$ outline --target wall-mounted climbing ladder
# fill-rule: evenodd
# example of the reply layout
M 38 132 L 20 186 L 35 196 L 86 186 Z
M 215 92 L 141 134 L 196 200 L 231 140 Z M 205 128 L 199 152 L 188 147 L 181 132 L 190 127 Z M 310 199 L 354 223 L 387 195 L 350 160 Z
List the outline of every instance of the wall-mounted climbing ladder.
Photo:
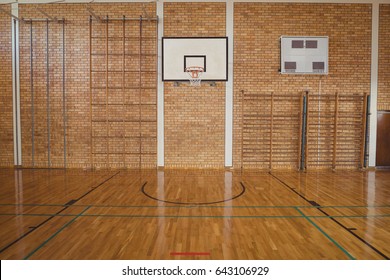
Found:
M 157 109 L 156 105 L 157 91 L 157 19 L 129 18 L 114 18 L 96 19 L 90 16 L 90 120 L 91 130 L 90 142 L 91 149 L 90 158 L 91 168 L 122 168 L 151 167 L 156 165 L 157 145 Z

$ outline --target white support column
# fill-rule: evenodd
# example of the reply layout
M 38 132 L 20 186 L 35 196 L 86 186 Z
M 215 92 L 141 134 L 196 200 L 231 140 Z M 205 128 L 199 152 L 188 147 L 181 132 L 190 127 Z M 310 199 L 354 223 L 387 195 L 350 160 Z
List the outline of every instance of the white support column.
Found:
M 164 166 L 164 84 L 162 81 L 162 44 L 164 16 L 164 10 L 163 12 L 164 5 L 164 1 L 157 1 L 158 30 L 158 66 L 157 64 L 158 69 L 157 102 L 157 166 Z
M 225 106 L 225 166 L 229 167 L 233 166 L 233 59 L 234 25 L 234 0 L 226 0 L 226 35 L 228 38 L 228 80 L 226 83 Z
M 14 165 L 22 165 L 21 142 L 21 132 L 20 109 L 20 91 L 19 68 L 19 23 L 17 19 L 11 17 L 12 25 L 12 71 L 13 93 L 13 120 L 14 152 Z M 11 5 L 12 13 L 14 16 L 18 17 L 18 3 L 16 3 Z
M 376 167 L 376 153 L 377 131 L 377 105 L 378 83 L 378 64 L 379 26 L 379 2 L 372 3 L 372 34 L 371 57 L 371 89 L 370 96 L 371 94 L 370 113 L 371 113 L 370 118 L 369 144 L 369 167 Z

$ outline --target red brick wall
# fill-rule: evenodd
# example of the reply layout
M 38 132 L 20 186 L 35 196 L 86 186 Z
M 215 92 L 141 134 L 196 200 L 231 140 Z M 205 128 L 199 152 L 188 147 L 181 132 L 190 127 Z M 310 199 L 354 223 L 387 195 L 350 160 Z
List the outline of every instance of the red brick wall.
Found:
M 0 155 L 0 166 L 8 167 L 14 165 L 13 152 L 13 112 L 12 105 L 13 101 L 12 96 L 12 61 L 11 28 L 11 17 L 4 13 L 0 13 Z M 11 5 L 2 6 L 2 8 L 11 11 Z
M 234 147 L 233 163 L 236 168 L 241 166 L 241 133 L 242 118 L 241 93 L 269 95 L 272 91 L 277 95 L 299 96 L 307 88 L 313 95 L 318 93 L 333 98 L 336 91 L 345 95 L 362 94 L 370 89 L 371 5 L 365 4 L 234 3 Z M 143 47 L 144 51 L 143 64 L 141 106 L 137 106 L 139 99 L 139 77 L 130 71 L 139 68 L 139 60 L 136 56 L 125 58 L 126 92 L 119 89 L 122 85 L 121 73 L 109 73 L 110 85 L 118 89 L 105 91 L 105 56 L 91 58 L 94 66 L 93 84 L 104 88 L 93 90 L 91 107 L 89 80 L 89 15 L 83 4 L 51 4 L 38 6 L 49 14 L 66 19 L 65 31 L 66 53 L 66 167 L 139 167 L 140 129 L 142 138 L 142 166 L 156 166 L 156 77 L 156 25 L 145 23 Z M 224 167 L 225 83 L 218 83 L 214 88 L 204 84 L 199 88 L 192 88 L 185 84 L 175 87 L 173 83 L 165 82 L 165 163 L 167 167 Z M 22 148 L 24 166 L 48 167 L 48 145 L 46 83 L 46 23 L 33 23 L 34 77 L 34 119 L 32 113 L 30 73 L 30 24 L 22 23 L 20 27 Z M 225 3 L 169 3 L 164 3 L 164 36 L 226 36 Z M 329 36 L 329 76 L 283 75 L 278 74 L 280 60 L 279 39 L 281 35 Z M 62 25 L 50 22 L 50 100 L 49 104 L 50 126 L 50 167 L 64 167 L 64 132 L 62 106 Z M 13 166 L 11 52 L 11 28 L 9 16 L 0 13 L 1 49 L 0 83 L 1 87 L 1 122 L 0 147 L 2 155 L 0 165 Z M 298 148 L 297 124 L 298 98 L 278 101 L 274 103 L 276 114 L 283 115 L 281 123 L 275 128 L 272 167 L 296 168 Z M 388 31 L 389 5 L 382 4 L 380 8 L 380 26 L 378 110 L 389 109 L 388 79 Z M 329 167 L 333 141 L 332 125 L 323 118 L 318 129 L 313 118 L 309 143 L 311 150 L 309 161 L 312 167 L 318 167 L 323 160 Z M 140 3 L 116 3 L 112 4 L 91 4 L 98 15 L 114 17 L 137 17 L 144 13 Z M 32 5 L 19 5 L 21 18 L 44 18 Z M 138 27 L 128 23 L 126 31 L 135 41 L 126 43 L 134 52 L 138 51 Z M 263 162 L 251 166 L 269 168 L 270 149 L 265 146 L 255 156 Z M 346 102 L 340 108 L 346 114 L 362 111 L 362 107 L 356 103 Z M 269 112 L 270 103 L 250 103 L 245 109 L 255 113 L 260 109 Z M 122 71 L 122 56 L 109 58 L 109 69 Z M 93 23 L 93 36 L 105 37 L 105 25 Z M 110 24 L 110 37 L 122 37 L 121 24 Z M 113 39 L 109 44 L 110 52 L 122 52 L 122 43 Z M 93 49 L 104 54 L 106 40 L 97 38 Z M 356 149 L 338 159 L 353 162 L 359 157 Z M 348 134 L 359 137 L 360 130 L 343 128 L 338 131 L 338 135 Z M 333 105 L 325 102 L 322 117 L 332 113 Z M 156 15 L 156 3 L 147 3 L 148 15 Z M 269 129 L 256 131 L 260 138 L 268 139 Z M 127 122 L 139 118 L 140 111 L 145 122 Z M 352 147 L 361 144 L 352 141 L 343 143 Z M 32 146 L 32 133 L 34 132 L 34 157 Z M 288 119 L 288 112 L 294 113 L 293 119 Z M 281 131 L 292 124 L 294 129 Z M 93 119 L 101 122 L 91 122 L 91 108 Z M 324 144 L 318 135 L 325 136 Z M 292 154 L 284 153 L 282 148 L 286 149 Z
M 379 58 L 378 81 L 378 110 L 390 110 L 390 47 L 390 4 L 381 4 L 380 7 L 379 32 Z
M 143 53 L 150 54 L 142 58 L 143 69 L 142 78 L 143 88 L 141 106 L 139 104 L 138 80 L 133 81 L 135 73 L 130 72 L 139 70 L 139 57 L 130 55 L 130 52 L 140 52 L 133 46 L 139 46 L 139 21 L 126 22 L 126 50 L 128 54 L 125 59 L 125 91 L 122 90 L 123 57 L 116 54 L 123 53 L 122 22 L 109 22 L 109 53 L 115 54 L 109 56 L 109 90 L 107 96 L 105 89 L 95 88 L 105 84 L 105 24 L 93 22 L 93 51 L 102 55 L 92 56 L 93 70 L 92 77 L 93 81 L 92 104 L 90 100 L 89 15 L 83 4 L 51 4 L 38 6 L 52 16 L 66 19 L 65 29 L 66 65 L 66 167 L 92 167 L 102 168 L 119 167 L 138 167 L 140 162 L 139 151 L 140 147 L 139 138 L 142 129 L 142 167 L 156 166 L 156 79 L 152 71 L 156 71 L 156 47 L 156 26 L 154 22 L 144 22 L 143 31 Z M 30 75 L 30 24 L 22 24 L 21 29 L 21 66 L 22 126 L 23 134 L 22 145 L 24 166 L 48 167 L 48 148 L 50 143 L 50 167 L 64 167 L 64 133 L 62 104 L 62 25 L 57 23 L 49 23 L 50 95 L 49 110 L 50 120 L 50 142 L 48 139 L 48 125 L 46 81 L 46 22 L 33 22 L 34 131 L 34 157 L 32 146 L 32 105 Z M 120 18 L 124 15 L 130 18 L 138 17 L 143 14 L 142 4 L 138 3 L 116 3 L 114 4 L 91 4 L 97 15 Z M 40 18 L 44 17 L 31 5 L 20 5 L 20 16 L 26 18 Z M 149 15 L 155 16 L 155 3 L 147 3 L 145 7 Z M 133 116 L 128 115 L 139 111 L 140 106 L 143 119 L 154 121 L 138 123 L 139 115 Z M 131 89 L 131 81 L 138 85 L 136 89 Z M 93 115 L 91 123 L 91 107 Z
M 224 167 L 224 137 L 225 115 L 225 83 L 219 83 L 214 87 L 205 84 L 200 87 L 193 88 L 185 83 L 176 88 L 172 82 L 164 82 L 165 128 L 165 167 Z M 225 3 L 164 3 L 164 36 L 191 37 L 220 37 L 226 35 Z
M 343 94 L 362 94 L 370 91 L 370 60 L 371 38 L 371 5 L 359 4 L 303 4 L 291 3 L 287 4 L 265 3 L 235 3 L 234 10 L 235 19 L 234 24 L 234 73 L 235 77 L 234 88 L 234 167 L 241 166 L 241 90 L 254 94 L 268 94 L 272 92 L 283 94 L 298 95 L 307 89 L 313 94 L 334 95 L 336 91 Z M 314 75 L 280 75 L 278 71 L 280 64 L 280 52 L 279 39 L 281 35 L 298 36 L 329 36 L 329 75 L 324 76 Z M 324 146 L 324 151 L 309 154 L 309 161 L 313 167 L 320 165 L 324 159 L 329 167 L 327 155 L 332 149 L 331 144 L 332 138 L 329 134 L 332 126 L 323 119 L 321 126 L 322 134 L 327 133 L 327 138 L 324 143 L 318 138 L 319 132 L 318 127 L 311 127 L 309 143 L 310 147 Z M 273 166 L 297 168 L 297 155 L 298 149 L 295 137 L 287 135 L 280 135 L 279 143 L 285 148 L 290 147 L 291 157 L 284 157 L 274 162 Z M 266 162 L 252 166 L 268 168 L 270 162 Z M 286 102 L 286 109 L 296 115 L 297 109 L 289 109 L 290 105 Z M 346 160 L 355 161 L 356 154 L 346 156 Z M 266 128 L 256 133 L 262 135 L 269 133 Z M 354 129 L 353 135 L 359 137 L 360 129 Z M 351 103 L 349 108 L 353 111 L 356 105 Z M 283 122 L 278 127 L 283 130 Z M 266 152 L 261 157 L 268 157 Z M 350 145 L 357 145 L 352 141 Z

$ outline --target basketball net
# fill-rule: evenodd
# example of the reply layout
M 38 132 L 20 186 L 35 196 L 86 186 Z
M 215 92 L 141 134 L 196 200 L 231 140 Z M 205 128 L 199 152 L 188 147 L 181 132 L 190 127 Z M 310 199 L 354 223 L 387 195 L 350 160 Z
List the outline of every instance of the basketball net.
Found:
M 201 77 L 204 71 L 204 69 L 203 67 L 195 66 L 190 66 L 185 69 L 189 76 L 190 85 L 193 86 L 200 86 L 201 84 Z

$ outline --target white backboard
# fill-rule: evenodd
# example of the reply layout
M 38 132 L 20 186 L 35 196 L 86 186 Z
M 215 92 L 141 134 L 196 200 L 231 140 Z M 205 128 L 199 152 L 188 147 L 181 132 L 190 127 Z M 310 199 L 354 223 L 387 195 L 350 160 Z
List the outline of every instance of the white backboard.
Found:
M 204 72 L 202 76 L 202 81 L 227 81 L 228 73 L 228 50 L 227 37 L 162 37 L 162 81 L 189 81 L 189 76 L 185 71 L 185 67 L 194 66 L 199 66 L 204 68 Z
M 304 36 L 300 37 L 294 36 L 281 36 L 281 73 L 294 74 L 328 74 L 328 37 L 324 37 Z

